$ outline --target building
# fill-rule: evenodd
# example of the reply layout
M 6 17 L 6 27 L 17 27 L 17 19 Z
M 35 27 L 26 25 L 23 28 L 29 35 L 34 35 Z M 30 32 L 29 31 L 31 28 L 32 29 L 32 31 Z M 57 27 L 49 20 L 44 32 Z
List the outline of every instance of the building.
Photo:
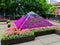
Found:
M 57 6 L 57 8 L 54 12 L 54 14 L 59 15 L 60 15 L 60 2 L 56 2 L 58 3 L 53 4 Z
M 57 6 L 57 8 L 53 13 L 56 15 L 60 15 L 60 2 L 56 0 L 47 0 L 48 3 L 53 5 Z

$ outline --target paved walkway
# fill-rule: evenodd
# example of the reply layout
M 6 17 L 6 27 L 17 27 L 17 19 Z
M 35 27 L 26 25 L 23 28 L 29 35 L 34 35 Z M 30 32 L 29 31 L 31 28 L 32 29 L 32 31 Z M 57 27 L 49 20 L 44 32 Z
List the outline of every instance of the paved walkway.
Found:
M 36 37 L 34 41 L 27 42 L 18 44 L 13 44 L 16 45 L 60 45 L 60 35 L 53 34 L 49 34 L 51 35 L 48 35 Z M 1 41 L 1 37 L 5 30 L 7 30 L 7 24 L 5 22 L 1 23 L 0 21 L 0 42 Z M 0 45 L 1 45 L 1 42 L 0 43 Z
M 6 22 L 0 22 L 0 42 L 1 41 L 1 37 L 5 31 L 6 29 L 7 31 L 7 26 Z M 0 45 L 1 45 L 1 42 L 0 43 Z
M 60 36 L 55 34 L 51 34 L 49 35 L 48 35 L 36 37 L 34 41 L 27 42 L 18 44 L 14 44 L 17 45 L 60 45 Z

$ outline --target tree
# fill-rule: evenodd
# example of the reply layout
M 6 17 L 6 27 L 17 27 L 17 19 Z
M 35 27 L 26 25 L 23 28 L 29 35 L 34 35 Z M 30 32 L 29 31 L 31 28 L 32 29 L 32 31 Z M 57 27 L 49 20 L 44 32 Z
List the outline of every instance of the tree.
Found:
M 50 7 L 52 6 L 45 1 L 47 0 L 0 0 L 0 13 L 4 13 L 4 15 L 9 14 L 15 15 L 13 16 L 16 17 L 14 16 L 18 14 L 20 15 L 18 16 L 22 16 L 22 15 L 31 11 L 33 11 L 39 14 L 44 14 L 44 15 L 49 13 L 47 12 L 53 12 L 54 9 L 55 11 L 54 6 Z M 53 11 L 52 9 L 53 7 Z
M 52 13 L 58 8 L 54 5 L 51 5 L 49 9 L 49 12 Z
M 11 14 L 15 14 L 18 9 L 18 0 L 0 0 L 0 12 L 3 13 L 4 11 L 4 15 L 8 13 Z
M 4 17 L 5 15 L 5 11 L 7 7 L 5 3 L 5 0 L 1 0 L 0 3 L 0 11 L 4 13 Z
M 22 6 L 23 4 L 24 10 L 23 8 L 24 12 L 26 12 L 33 11 L 39 14 L 47 14 L 49 9 L 49 4 L 47 4 L 46 0 L 21 0 L 20 2 Z

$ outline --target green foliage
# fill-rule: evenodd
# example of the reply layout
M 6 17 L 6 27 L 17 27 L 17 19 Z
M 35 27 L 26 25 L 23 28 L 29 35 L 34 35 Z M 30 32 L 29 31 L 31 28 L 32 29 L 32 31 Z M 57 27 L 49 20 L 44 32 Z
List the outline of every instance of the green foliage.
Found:
M 0 0 L 0 11 L 2 11 L 6 13 L 11 13 L 9 14 L 15 13 L 17 8 L 18 8 L 18 0 Z
M 30 31 L 30 32 L 25 34 L 21 34 L 20 37 L 26 37 L 34 35 L 34 32 Z
M 4 34 L 2 37 L 2 41 L 3 40 L 7 39 L 7 35 Z
M 58 8 L 54 5 L 50 5 L 49 12 L 52 13 Z
M 34 32 L 38 32 L 50 30 L 55 30 L 55 28 L 41 28 L 43 29 L 39 29 L 35 30 L 37 29 L 31 30 Z
M 43 30 L 41 30 L 32 30 L 32 32 L 39 32 Z
M 55 28 L 55 30 L 60 30 L 60 28 Z
M 24 34 L 14 34 L 8 35 L 4 34 L 2 37 L 2 40 L 5 40 L 18 38 L 26 37 L 34 35 L 34 32 L 38 32 L 50 30 L 60 30 L 60 28 L 46 28 L 44 29 L 45 28 L 41 29 L 35 30 L 37 29 L 32 30 L 28 33 Z
M 14 34 L 10 35 L 4 35 L 2 36 L 2 40 L 4 40 L 13 39 L 18 37 L 18 34 L 14 35 Z
M 15 17 L 20 17 L 26 13 L 31 12 L 29 11 L 34 11 L 35 13 L 42 14 L 48 14 L 48 12 L 52 12 L 56 9 L 55 6 L 53 6 L 47 3 L 46 0 L 1 0 L 0 3 L 0 14 L 2 12 L 3 13 L 4 11 L 5 15 L 7 12 L 7 14 L 11 14 L 15 16 L 16 14 L 17 16 Z
M 2 36 L 2 40 L 6 40 L 11 39 L 19 38 L 26 37 L 34 35 L 34 32 L 30 31 L 29 33 L 23 34 L 16 34 L 6 35 L 6 34 Z
M 55 28 L 44 28 L 46 29 L 42 29 L 46 31 L 47 30 L 55 30 Z
M 46 0 L 21 0 L 20 4 L 21 2 L 21 5 L 23 5 L 25 11 L 24 12 L 34 11 L 35 12 L 39 14 L 47 14 L 48 13 L 49 5 L 50 4 L 47 4 Z

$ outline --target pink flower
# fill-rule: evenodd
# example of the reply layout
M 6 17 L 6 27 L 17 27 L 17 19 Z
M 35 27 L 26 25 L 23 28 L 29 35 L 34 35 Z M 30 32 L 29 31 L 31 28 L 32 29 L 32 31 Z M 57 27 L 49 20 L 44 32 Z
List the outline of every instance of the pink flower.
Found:
M 38 28 L 33 28 L 29 30 L 42 30 L 42 27 Z
M 60 25 L 55 25 L 55 28 L 60 28 Z
M 45 28 L 54 28 L 54 26 L 48 26 Z
M 9 30 L 7 30 L 6 33 L 6 35 L 9 35 L 15 33 L 13 31 Z
M 38 30 L 40 28 L 34 28 L 34 30 Z
M 21 30 L 20 34 L 25 34 L 30 32 L 30 30 L 28 29 L 24 29 L 22 30 Z
M 14 28 L 10 27 L 12 28 L 9 28 L 6 32 L 7 35 L 13 34 L 14 32 Z
M 45 29 L 47 27 L 41 27 L 38 29 Z

